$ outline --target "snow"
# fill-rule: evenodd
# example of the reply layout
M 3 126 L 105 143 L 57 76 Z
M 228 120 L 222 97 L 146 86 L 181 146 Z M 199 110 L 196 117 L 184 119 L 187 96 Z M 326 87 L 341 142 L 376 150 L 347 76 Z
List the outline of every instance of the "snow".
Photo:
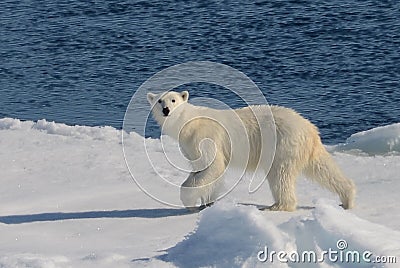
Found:
M 257 263 L 257 259 L 253 258 L 254 253 L 258 252 L 263 244 L 272 245 L 273 248 L 282 249 L 287 249 L 291 244 L 290 237 L 286 234 L 282 232 L 270 221 L 264 217 L 256 207 L 235 206 L 221 202 L 213 207 L 200 213 L 200 218 L 197 229 L 185 239 L 173 247 L 167 250 L 167 254 L 159 257 L 160 259 L 171 262 L 180 267 L 188 267 L 192 266 L 196 267 L 213 266 L 233 267 L 242 265 L 244 263 L 253 266 Z M 209 254 L 213 251 L 219 254 Z
M 0 267 L 241 267 L 352 267 L 348 263 L 330 260 L 326 257 L 324 262 L 306 263 L 289 261 L 280 263 L 276 254 L 262 263 L 257 257 L 265 257 L 265 250 L 287 252 L 286 259 L 306 251 L 313 251 L 319 256 L 330 249 L 335 250 L 344 255 L 349 252 L 371 253 L 371 260 L 380 256 L 397 257 L 397 264 L 360 262 L 359 267 L 398 267 L 400 260 L 400 196 L 398 192 L 400 185 L 399 124 L 374 129 L 352 135 L 345 144 L 328 147 L 346 175 L 354 180 L 359 190 L 355 209 L 346 211 L 341 208 L 337 197 L 300 176 L 298 183 L 299 210 L 291 213 L 283 212 L 260 211 L 256 207 L 271 205 L 272 199 L 267 184 L 254 194 L 247 194 L 249 178 L 246 177 L 234 191 L 211 207 L 197 213 L 191 213 L 182 208 L 171 207 L 158 202 L 144 193 L 133 180 L 125 163 L 121 139 L 122 131 L 109 127 L 70 126 L 44 120 L 36 122 L 5 118 L 0 120 Z M 163 145 L 159 139 L 146 139 L 135 133 L 124 133 L 124 147 L 144 182 L 156 192 L 167 192 L 158 178 L 158 172 L 178 184 L 185 179 L 186 173 L 173 169 L 162 156 L 163 147 L 173 148 L 177 145 L 168 138 L 163 139 Z M 148 154 L 157 167 L 157 171 L 147 164 L 147 157 L 143 155 L 140 149 L 145 142 Z M 343 250 L 338 250 L 338 241 L 346 241 L 347 247 Z M 175 198 L 176 192 L 165 193 L 168 198 Z

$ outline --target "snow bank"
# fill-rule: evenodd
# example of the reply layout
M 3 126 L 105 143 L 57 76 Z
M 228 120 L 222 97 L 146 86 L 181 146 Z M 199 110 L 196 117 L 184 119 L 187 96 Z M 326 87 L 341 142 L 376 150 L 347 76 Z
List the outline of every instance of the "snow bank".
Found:
M 101 140 L 106 140 L 121 141 L 121 131 L 109 126 L 98 127 L 78 126 L 80 125 L 70 126 L 60 123 L 50 122 L 44 119 L 38 120 L 37 122 L 29 121 L 22 121 L 18 119 L 4 118 L 0 120 L 0 130 L 25 130 L 34 129 L 39 130 L 45 133 L 78 138 Z M 379 155 L 391 153 L 400 153 L 400 123 L 374 128 L 369 130 L 353 134 L 346 141 L 346 143 L 331 147 L 328 148 L 333 151 L 356 151 L 365 153 L 371 155 Z
M 373 129 L 357 133 L 352 135 L 347 139 L 345 144 L 340 145 L 335 149 L 344 151 L 347 150 L 356 150 L 372 155 L 385 154 L 395 152 L 400 152 L 400 123 L 374 128 Z
M 53 134 L 62 136 L 66 136 L 80 138 L 85 138 L 101 140 L 121 140 L 121 131 L 109 126 L 99 127 L 93 127 L 74 125 L 76 126 L 69 126 L 65 124 L 45 121 L 45 119 L 39 120 L 37 122 L 29 121 L 23 121 L 16 119 L 8 118 L 0 119 L 0 130 L 25 130 L 34 129 L 39 130 L 48 134 Z

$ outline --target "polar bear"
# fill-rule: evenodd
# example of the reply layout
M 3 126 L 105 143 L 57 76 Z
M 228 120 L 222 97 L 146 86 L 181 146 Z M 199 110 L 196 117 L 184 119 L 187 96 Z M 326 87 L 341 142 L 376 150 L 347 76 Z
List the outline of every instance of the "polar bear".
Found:
M 295 190 L 296 180 L 300 173 L 338 195 L 345 210 L 353 207 L 356 191 L 353 181 L 345 177 L 322 144 L 317 127 L 292 109 L 271 105 L 250 106 L 233 110 L 220 110 L 190 104 L 188 91 L 176 92 L 170 91 L 159 94 L 147 93 L 147 99 L 151 106 L 153 116 L 160 126 L 163 133 L 170 136 L 178 141 L 181 150 L 187 159 L 191 161 L 193 170 L 181 186 L 180 197 L 184 206 L 190 209 L 200 206 L 204 207 L 214 202 L 218 197 L 217 193 L 224 173 L 229 165 L 240 168 L 246 171 L 254 171 L 257 167 L 265 170 L 266 175 L 275 203 L 269 208 L 273 210 L 292 211 L 296 210 L 297 202 Z M 275 155 L 268 151 L 272 147 L 260 145 L 270 143 L 275 136 Z M 275 135 L 260 135 L 262 131 L 269 133 L 264 130 L 276 129 Z M 272 112 L 273 120 L 266 115 Z M 272 123 L 275 128 L 269 128 Z

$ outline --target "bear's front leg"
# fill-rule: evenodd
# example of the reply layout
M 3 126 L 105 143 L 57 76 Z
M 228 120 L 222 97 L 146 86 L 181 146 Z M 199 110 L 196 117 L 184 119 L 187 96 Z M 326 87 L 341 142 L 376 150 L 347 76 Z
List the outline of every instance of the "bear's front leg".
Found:
M 199 172 L 195 173 L 191 173 L 186 181 L 182 184 L 180 192 L 180 198 L 184 206 L 190 210 L 199 210 L 203 209 L 208 206 L 211 206 L 214 202 L 216 198 L 214 194 L 214 182 L 204 184 L 202 176 L 205 176 Z
M 180 191 L 180 198 L 183 205 L 188 209 L 192 211 L 194 210 L 198 210 L 199 209 L 195 206 L 200 197 L 200 189 L 198 189 L 196 182 L 196 173 L 190 173 L 190 175 L 189 176 L 181 186 Z
M 182 202 L 185 207 L 191 210 L 196 209 L 200 209 L 196 205 L 204 208 L 213 204 L 217 200 L 218 196 L 218 191 L 222 185 L 222 175 L 225 170 L 225 165 L 218 164 L 217 165 L 218 161 L 214 161 L 214 163 L 210 166 L 204 170 L 197 172 L 192 172 L 186 180 L 181 186 L 180 193 L 180 198 Z

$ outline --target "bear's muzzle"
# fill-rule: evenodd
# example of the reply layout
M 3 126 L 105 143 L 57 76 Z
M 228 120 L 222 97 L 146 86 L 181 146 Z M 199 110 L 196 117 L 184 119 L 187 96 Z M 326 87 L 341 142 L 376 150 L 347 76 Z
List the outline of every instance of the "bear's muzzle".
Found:
M 169 108 L 167 107 L 166 107 L 162 109 L 162 111 L 164 115 L 164 116 L 168 116 L 170 112 Z

